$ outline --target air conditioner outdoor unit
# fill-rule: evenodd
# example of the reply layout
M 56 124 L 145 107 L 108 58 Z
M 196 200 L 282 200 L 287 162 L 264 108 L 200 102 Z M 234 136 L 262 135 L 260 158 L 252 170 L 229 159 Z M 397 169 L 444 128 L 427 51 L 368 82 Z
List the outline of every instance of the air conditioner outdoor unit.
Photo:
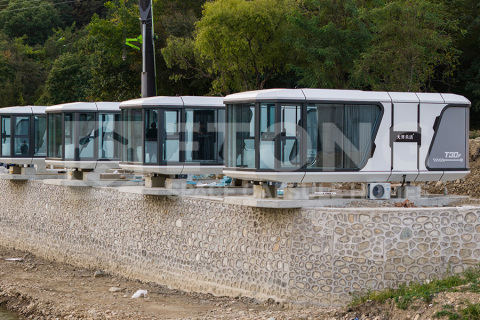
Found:
M 391 187 L 390 183 L 368 183 L 367 186 L 367 199 L 376 199 L 374 200 L 382 199 L 380 200 L 386 199 L 390 199 L 391 193 Z

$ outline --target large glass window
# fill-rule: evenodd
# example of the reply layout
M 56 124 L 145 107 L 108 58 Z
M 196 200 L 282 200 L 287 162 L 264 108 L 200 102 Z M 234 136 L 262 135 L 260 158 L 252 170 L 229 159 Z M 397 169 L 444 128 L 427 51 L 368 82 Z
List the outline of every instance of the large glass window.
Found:
M 226 113 L 224 109 L 219 109 L 217 112 L 217 117 L 216 121 L 217 125 L 217 149 L 218 161 L 220 162 L 224 161 L 224 156 L 225 124 L 225 115 Z
M 2 142 L 2 156 L 10 156 L 11 154 L 11 120 L 9 116 L 2 116 L 1 118 L 1 122 L 2 138 L 1 136 Z
M 63 114 L 59 113 L 48 114 L 48 128 L 49 132 L 48 135 L 48 158 L 62 158 L 63 154 L 62 145 L 62 126 Z
M 227 108 L 228 136 L 228 142 L 227 166 L 231 167 L 250 168 L 255 168 L 255 109 L 254 104 L 244 104 L 242 105 L 228 105 Z
M 162 159 L 165 162 L 179 162 L 180 148 L 180 115 L 178 110 L 164 110 L 163 113 L 163 137 L 162 141 L 163 143 L 162 150 L 163 148 Z
M 156 163 L 159 161 L 158 156 L 158 110 L 146 110 L 145 113 L 145 163 Z
M 121 161 L 124 162 L 129 161 L 128 158 L 129 153 L 128 148 L 128 143 L 129 141 L 127 133 L 128 133 L 128 120 L 130 116 L 128 110 L 122 110 L 121 113 L 121 117 L 122 121 L 121 122 L 123 138 L 122 143 L 125 146 L 121 148 Z
M 72 113 L 67 113 L 64 117 L 64 123 L 65 155 L 65 159 L 72 160 L 76 159 L 75 158 L 75 141 L 76 141 L 75 137 L 74 122 L 74 114 Z
M 48 157 L 79 161 L 103 159 L 113 160 L 119 159 L 120 155 L 119 144 L 124 142 L 122 136 L 118 134 L 120 125 L 120 114 L 116 113 L 74 112 L 67 112 L 65 113 L 56 113 L 48 114 Z M 35 139 L 39 141 L 38 155 L 41 155 L 42 149 L 42 143 L 43 131 L 42 118 L 35 119 Z
M 111 113 L 99 113 L 99 124 L 98 135 L 99 139 L 98 148 L 98 159 L 119 159 L 119 153 L 118 148 L 119 143 L 118 126 L 120 115 Z
M 280 160 L 281 168 L 297 168 L 301 167 L 301 158 L 300 145 L 302 129 L 301 116 L 301 106 L 297 105 L 298 106 L 287 105 L 289 106 L 281 106 L 281 119 Z
M 198 110 L 189 110 L 187 109 L 185 113 L 186 114 L 185 125 L 185 162 L 211 162 L 217 160 L 217 139 L 216 112 L 215 110 L 206 110 L 202 109 Z
M 79 160 L 86 159 L 90 159 L 94 158 L 95 146 L 95 113 L 81 113 L 79 116 L 79 139 L 80 137 L 79 144 Z
M 265 169 L 275 169 L 275 104 L 260 104 L 260 151 L 259 155 L 260 159 L 260 168 Z
M 429 170 L 467 170 L 469 161 L 468 154 L 468 133 L 469 111 L 467 106 L 447 106 L 442 112 L 440 116 L 440 121 L 436 121 L 435 133 L 430 146 L 428 155 L 426 165 Z
M 34 156 L 45 157 L 47 152 L 46 148 L 47 142 L 47 132 L 46 128 L 47 124 L 46 115 L 35 115 L 34 118 Z
M 307 167 L 325 170 L 348 169 L 359 169 L 370 155 L 373 136 L 381 113 L 380 107 L 373 105 L 354 105 L 332 104 L 316 104 L 307 106 Z
M 143 157 L 142 134 L 143 130 L 142 125 L 142 110 L 125 110 L 123 119 L 124 123 L 124 134 L 126 138 L 126 148 L 124 148 L 124 159 L 128 162 L 143 162 Z
M 14 124 L 15 128 L 14 133 L 15 133 L 14 144 L 14 156 L 20 156 L 27 157 L 30 153 L 30 138 L 29 134 L 30 122 L 30 116 L 15 116 L 14 119 Z

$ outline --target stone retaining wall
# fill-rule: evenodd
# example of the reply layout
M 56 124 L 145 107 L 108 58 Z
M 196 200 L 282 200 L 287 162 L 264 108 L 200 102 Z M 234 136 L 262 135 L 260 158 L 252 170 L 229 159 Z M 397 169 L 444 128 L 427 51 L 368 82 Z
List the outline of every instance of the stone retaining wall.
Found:
M 26 250 L 49 259 L 64 261 L 82 267 L 98 268 L 108 272 L 144 281 L 156 282 L 180 289 L 232 296 L 240 295 L 263 299 L 272 298 L 280 301 L 328 306 L 342 305 L 350 301 L 352 293 L 370 289 L 380 289 L 413 280 L 423 280 L 438 276 L 448 271 L 461 272 L 467 267 L 477 265 L 480 258 L 480 221 L 479 208 L 341 208 L 261 209 L 225 204 L 221 201 L 202 198 L 155 197 L 120 192 L 112 188 L 74 188 L 44 184 L 40 181 L 0 181 L 0 190 L 3 197 L 0 204 L 0 244 Z

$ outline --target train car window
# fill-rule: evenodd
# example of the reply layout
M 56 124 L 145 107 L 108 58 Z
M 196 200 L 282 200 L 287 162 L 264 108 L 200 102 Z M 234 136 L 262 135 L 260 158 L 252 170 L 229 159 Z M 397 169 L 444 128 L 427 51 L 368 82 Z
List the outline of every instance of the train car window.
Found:
M 63 154 L 62 141 L 63 134 L 62 127 L 63 113 L 53 113 L 48 115 L 48 132 L 49 130 L 48 137 L 48 158 L 62 158 Z
M 358 105 L 354 104 L 350 105 L 338 104 L 316 104 L 307 106 L 307 167 L 328 171 L 332 171 L 340 169 L 359 169 L 370 155 L 372 141 L 378 122 L 381 112 L 380 108 L 375 105 Z
M 190 109 L 185 111 L 185 162 L 198 162 L 205 163 L 215 161 L 218 159 L 216 149 L 217 151 L 217 135 L 218 135 L 216 123 L 216 110 Z
M 99 140 L 98 147 L 98 155 L 99 159 L 119 159 L 118 150 L 118 141 L 117 134 L 115 126 L 118 120 L 119 115 L 111 113 L 99 113 L 99 121 L 98 136 Z
M 143 130 L 142 125 L 142 110 L 125 110 L 124 113 L 124 130 L 123 132 L 125 136 L 126 140 L 126 148 L 124 148 L 125 155 L 124 159 L 128 162 L 143 162 L 142 133 Z
M 439 121 L 436 121 L 435 132 L 429 151 L 426 162 L 426 167 L 430 170 L 467 170 L 469 161 L 468 140 L 468 108 L 464 106 L 451 106 L 445 108 L 442 112 Z
M 163 122 L 162 120 L 163 125 L 162 140 L 161 138 L 163 151 L 162 154 L 162 161 L 167 162 L 180 162 L 180 110 L 162 110 Z
M 216 122 L 217 126 L 216 130 L 217 134 L 217 149 L 218 161 L 221 162 L 224 160 L 224 151 L 225 129 L 225 119 L 226 113 L 224 109 L 219 109 L 217 112 L 217 117 Z
M 260 168 L 265 169 L 275 169 L 275 134 L 276 136 L 275 127 L 275 104 L 271 103 L 262 103 L 260 106 L 260 144 L 259 146 Z
M 30 122 L 30 116 L 16 116 L 14 118 L 15 128 L 14 132 L 15 136 L 14 141 L 14 155 L 17 156 L 27 157 L 30 153 L 30 138 L 29 134 Z
M 1 119 L 1 123 L 2 137 L 1 135 L 2 143 L 2 156 L 10 156 L 11 154 L 11 120 L 9 116 L 2 116 Z
M 66 113 L 64 116 L 64 129 L 65 159 L 67 159 L 71 160 L 75 159 L 75 142 L 74 119 L 74 114 L 72 113 Z
M 158 154 L 158 110 L 146 110 L 145 113 L 145 163 L 156 163 L 159 161 Z
M 255 168 L 255 109 L 254 104 L 243 104 L 241 105 L 228 105 L 227 110 L 229 122 L 227 143 L 229 143 L 227 159 L 228 165 L 232 167 L 245 168 Z
M 79 145 L 79 160 L 89 159 L 93 159 L 95 156 L 95 139 L 96 137 L 95 132 L 96 124 L 95 117 L 95 113 L 81 113 L 79 116 Z
M 301 165 L 300 145 L 302 129 L 301 116 L 301 106 L 297 105 L 293 106 L 287 106 L 281 105 L 281 123 L 280 146 L 280 164 L 282 168 L 299 168 Z
M 34 118 L 34 156 L 43 157 L 47 155 L 46 149 L 47 141 L 47 124 L 46 115 L 35 115 Z

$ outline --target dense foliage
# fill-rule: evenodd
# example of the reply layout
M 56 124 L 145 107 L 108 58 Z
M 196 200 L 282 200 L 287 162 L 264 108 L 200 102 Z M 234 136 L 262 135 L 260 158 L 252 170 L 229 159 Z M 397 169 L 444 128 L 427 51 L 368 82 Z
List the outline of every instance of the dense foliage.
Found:
M 480 3 L 475 0 L 215 0 L 155 0 L 153 10 L 155 38 L 157 89 L 158 95 L 221 95 L 246 90 L 279 87 L 345 88 L 371 90 L 448 92 L 466 95 L 472 102 L 472 127 L 480 127 L 480 19 Z M 126 38 L 137 38 L 140 33 L 138 1 L 128 0 L 0 0 L 0 107 L 30 104 L 55 104 L 74 101 L 124 100 L 140 96 L 141 52 L 126 44 Z

